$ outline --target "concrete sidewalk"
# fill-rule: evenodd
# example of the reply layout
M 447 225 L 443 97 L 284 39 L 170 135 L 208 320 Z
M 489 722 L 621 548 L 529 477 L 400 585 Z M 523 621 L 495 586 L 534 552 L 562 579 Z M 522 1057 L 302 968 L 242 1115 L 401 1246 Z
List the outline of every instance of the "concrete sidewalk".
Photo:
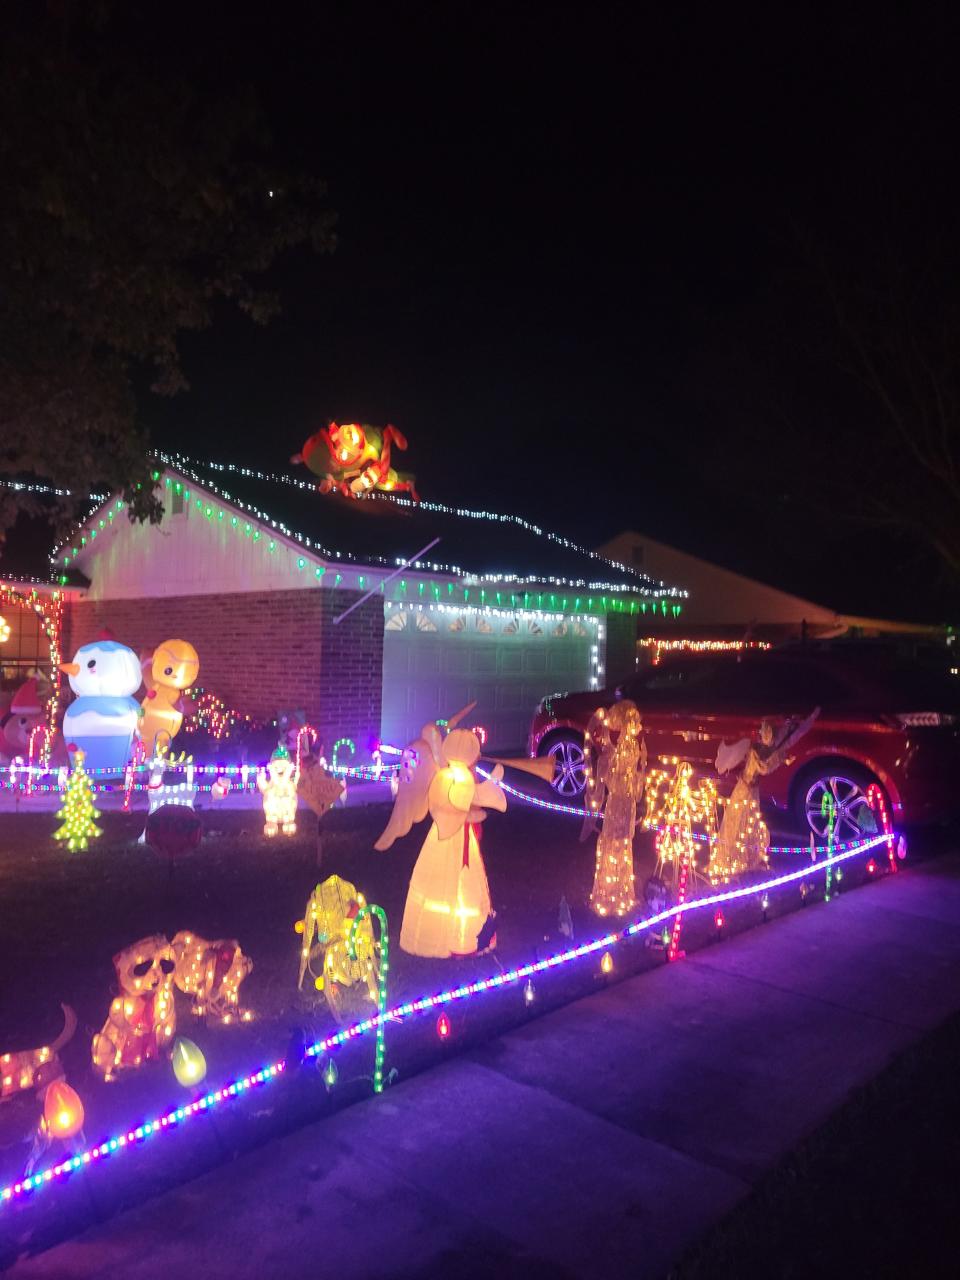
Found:
M 80 1278 L 230 1277 L 236 1280 L 308 1273 L 348 1280 L 370 1277 L 542 1278 L 662 1276 L 683 1249 L 747 1192 L 755 1179 L 900 1050 L 960 1007 L 960 855 L 932 862 L 802 911 L 565 1007 L 335 1116 L 262 1148 L 13 1268 L 12 1277 Z

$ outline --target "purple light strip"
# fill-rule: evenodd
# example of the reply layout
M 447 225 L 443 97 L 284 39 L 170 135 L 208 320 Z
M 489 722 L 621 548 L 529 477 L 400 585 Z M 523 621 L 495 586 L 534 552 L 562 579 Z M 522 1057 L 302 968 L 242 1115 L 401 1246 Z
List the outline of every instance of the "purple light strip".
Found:
M 580 946 L 487 978 L 402 1004 L 314 1043 L 305 1050 L 305 1057 L 314 1057 L 375 1030 L 383 1022 L 396 1022 L 412 1014 L 424 1012 L 493 989 L 510 986 L 526 978 L 618 944 L 660 925 L 676 916 L 763 893 L 814 874 L 885 843 L 890 836 L 886 833 L 846 846 L 836 846 L 833 856 L 761 883 L 723 891 L 673 907 Z M 242 1079 L 228 1084 L 183 1107 L 172 1108 L 156 1119 L 109 1139 L 58 1164 L 0 1189 L 0 1207 L 94 1162 L 101 1160 L 160 1132 L 169 1131 L 190 1118 L 230 1100 L 251 1087 L 270 1082 L 286 1069 L 286 1059 L 281 1059 Z
M 362 765 L 352 766 L 327 764 L 327 773 L 367 781 L 387 781 L 400 770 L 400 764 Z M 192 766 L 194 773 L 230 777 L 242 776 L 245 767 L 249 781 L 237 789 L 252 793 L 256 791 L 256 776 L 258 769 L 266 767 L 267 761 L 258 764 L 242 765 L 211 765 L 197 764 Z M 0 792 L 6 790 L 16 793 L 25 793 L 26 782 L 11 781 L 11 773 L 16 777 L 33 774 L 39 777 L 57 774 L 58 769 L 26 764 L 5 765 L 0 772 Z M 122 780 L 112 783 L 93 781 L 100 776 L 119 777 L 118 771 L 107 769 L 85 770 L 91 779 L 95 794 L 125 790 Z M 31 794 L 63 794 L 66 788 L 54 783 L 33 783 Z M 149 773 L 149 764 L 141 764 L 133 767 L 134 774 Z M 133 791 L 145 791 L 149 789 L 147 783 L 133 783 Z M 169 770 L 186 769 L 186 764 L 170 764 Z M 198 785 L 195 790 L 207 792 L 210 786 Z
M 410 1014 L 421 1012 L 492 989 L 502 987 L 591 953 L 608 948 L 651 929 L 677 916 L 746 897 L 760 895 L 774 888 L 802 879 L 871 849 L 887 840 L 887 833 L 866 840 L 835 847 L 834 855 L 761 883 L 723 891 L 667 908 L 653 916 L 626 926 L 622 929 L 580 946 L 476 982 L 407 1003 L 365 1020 L 317 1042 L 306 1050 L 306 1056 L 315 1056 L 375 1029 L 381 1021 L 397 1021 Z

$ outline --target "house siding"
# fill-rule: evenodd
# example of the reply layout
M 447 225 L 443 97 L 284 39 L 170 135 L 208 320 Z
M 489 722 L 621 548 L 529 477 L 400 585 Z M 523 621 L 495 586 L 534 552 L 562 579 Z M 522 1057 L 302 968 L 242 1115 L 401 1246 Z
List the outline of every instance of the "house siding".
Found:
M 362 597 L 358 592 L 295 589 L 286 591 L 219 593 L 152 598 L 72 601 L 65 610 L 63 651 L 68 657 L 107 627 L 117 639 L 142 654 L 174 636 L 191 642 L 201 659 L 198 685 L 222 698 L 228 705 L 255 717 L 272 718 L 281 710 L 302 709 L 319 732 L 326 751 L 339 736 L 350 736 L 361 749 L 380 732 L 383 648 L 383 605 L 379 597 L 370 597 L 339 624 L 333 620 Z

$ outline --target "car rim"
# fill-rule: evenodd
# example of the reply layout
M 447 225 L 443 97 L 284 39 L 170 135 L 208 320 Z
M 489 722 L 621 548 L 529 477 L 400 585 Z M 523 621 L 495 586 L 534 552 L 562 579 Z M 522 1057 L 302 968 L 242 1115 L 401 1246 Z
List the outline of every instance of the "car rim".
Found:
M 555 771 L 551 786 L 561 796 L 578 796 L 585 790 L 586 780 L 583 749 L 576 743 L 568 740 L 562 740 L 552 745 L 547 753 L 555 762 Z
M 810 828 L 818 838 L 826 838 L 829 822 L 828 816 L 824 812 L 824 797 L 830 797 L 834 807 L 834 838 L 836 842 L 848 842 L 876 832 L 876 819 L 861 784 L 839 775 L 819 779 L 808 789 L 805 802 L 806 819 Z

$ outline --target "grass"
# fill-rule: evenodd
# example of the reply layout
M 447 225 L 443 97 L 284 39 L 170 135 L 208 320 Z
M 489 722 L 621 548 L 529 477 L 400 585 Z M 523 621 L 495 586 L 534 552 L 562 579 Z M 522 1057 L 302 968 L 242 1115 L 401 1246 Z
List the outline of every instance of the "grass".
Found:
M 957 1212 L 957 1191 L 960 1181 L 960 1016 L 954 1016 L 929 1036 L 897 1057 L 882 1074 L 852 1095 L 844 1107 L 758 1183 L 752 1194 L 685 1256 L 671 1274 L 673 1280 L 716 1280 L 771 1277 L 898 1276 L 955 1277 L 960 1269 L 960 1216 Z

